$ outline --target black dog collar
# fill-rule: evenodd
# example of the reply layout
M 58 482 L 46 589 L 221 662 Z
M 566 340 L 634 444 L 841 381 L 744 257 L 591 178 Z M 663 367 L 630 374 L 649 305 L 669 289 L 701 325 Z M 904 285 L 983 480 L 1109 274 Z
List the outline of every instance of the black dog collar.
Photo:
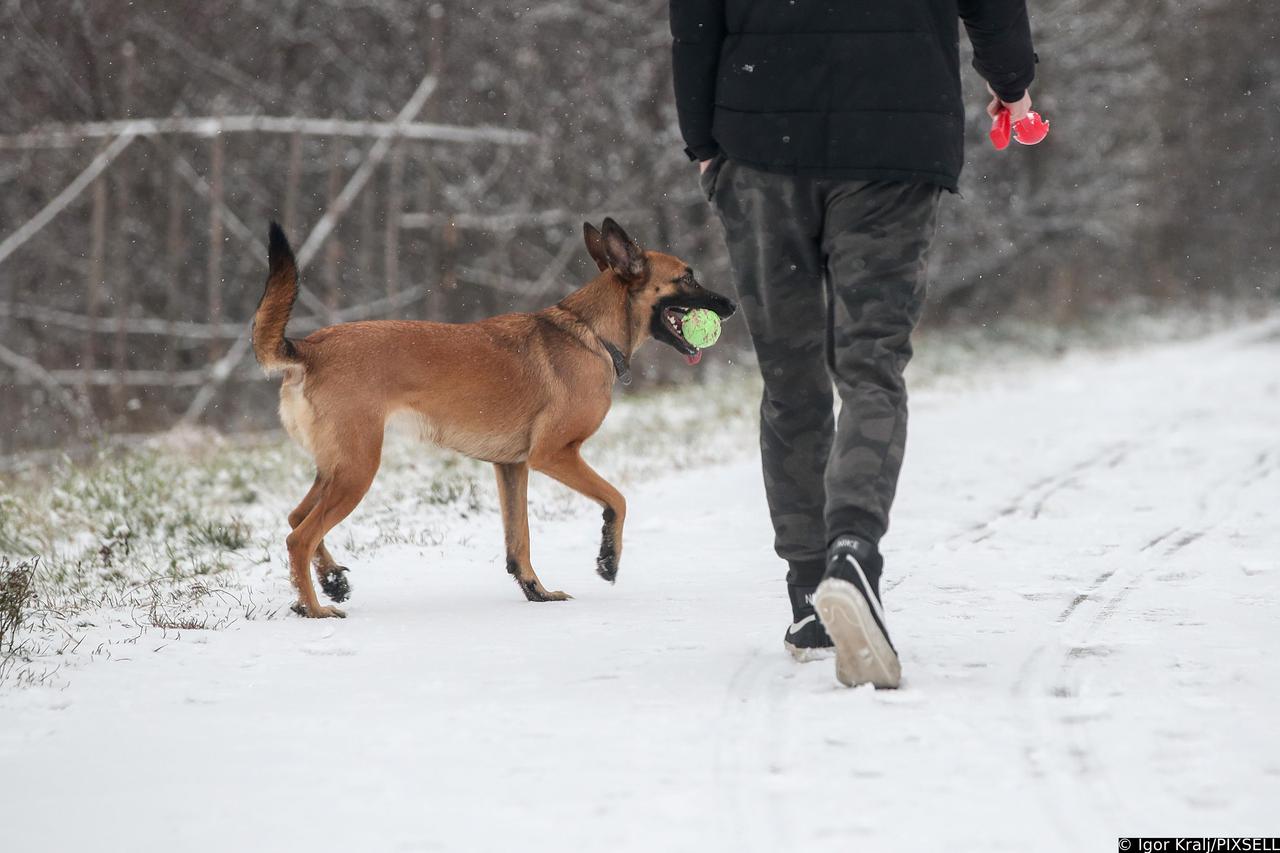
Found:
M 612 361 L 616 376 L 625 385 L 631 384 L 631 377 L 628 360 L 617 346 L 602 338 L 600 338 Z

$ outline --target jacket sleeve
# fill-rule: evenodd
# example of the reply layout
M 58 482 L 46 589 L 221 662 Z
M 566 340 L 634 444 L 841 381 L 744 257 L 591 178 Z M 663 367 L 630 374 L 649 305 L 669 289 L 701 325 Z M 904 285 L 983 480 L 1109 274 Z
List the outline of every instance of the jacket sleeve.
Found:
M 1026 0 L 959 0 L 959 10 L 974 50 L 973 66 L 987 81 L 1000 99 L 1006 102 L 1015 102 L 1021 99 L 1035 76 L 1036 57 L 1032 45 Z
M 673 73 L 676 105 L 680 130 L 687 147 L 686 152 L 691 160 L 708 160 L 719 152 L 719 147 L 712 135 L 716 84 L 721 46 L 725 35 L 724 0 L 669 0 L 670 24 L 673 37 Z

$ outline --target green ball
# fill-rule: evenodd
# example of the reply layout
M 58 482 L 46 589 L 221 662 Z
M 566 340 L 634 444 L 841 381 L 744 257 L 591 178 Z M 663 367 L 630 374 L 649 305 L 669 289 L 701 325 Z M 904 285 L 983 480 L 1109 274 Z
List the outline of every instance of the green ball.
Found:
M 691 309 L 683 316 L 681 330 L 684 337 L 691 345 L 700 349 L 714 345 L 721 335 L 721 321 L 717 314 L 707 309 Z

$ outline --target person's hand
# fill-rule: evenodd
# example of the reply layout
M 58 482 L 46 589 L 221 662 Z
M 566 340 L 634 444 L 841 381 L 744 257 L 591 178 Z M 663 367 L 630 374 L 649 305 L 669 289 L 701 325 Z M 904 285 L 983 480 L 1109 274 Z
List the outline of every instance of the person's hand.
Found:
M 711 164 L 712 163 L 711 159 L 699 161 L 699 168 L 700 174 L 705 173 Z
M 1031 109 L 1032 103 L 1029 91 L 1024 94 L 1021 100 L 1013 103 L 1005 102 L 999 99 L 988 84 L 988 91 L 993 95 L 993 99 L 988 105 L 986 109 L 988 116 L 994 119 L 1002 107 L 1010 112 L 1011 122 L 1016 123 L 1027 116 Z

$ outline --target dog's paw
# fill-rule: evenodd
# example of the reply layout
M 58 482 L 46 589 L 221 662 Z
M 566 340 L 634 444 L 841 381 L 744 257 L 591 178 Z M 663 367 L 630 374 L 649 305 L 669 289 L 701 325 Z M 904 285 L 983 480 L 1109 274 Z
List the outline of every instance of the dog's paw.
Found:
M 291 607 L 292 612 L 306 618 L 346 618 L 346 612 L 336 607 L 318 605 L 314 608 L 309 608 L 301 602 L 295 602 Z
M 602 552 L 598 557 L 596 563 L 596 571 L 599 576 L 606 581 L 612 584 L 615 582 L 618 570 L 618 560 L 615 554 Z
M 572 596 L 562 591 L 547 591 L 537 580 L 527 581 L 517 578 L 519 584 L 527 599 L 532 602 L 539 602 L 572 600 Z
M 615 582 L 618 570 L 619 557 L 618 555 L 619 547 L 617 530 L 615 525 L 617 516 L 613 509 L 606 507 L 603 512 L 604 523 L 602 529 L 601 544 L 596 563 L 598 575 L 611 584 Z
M 343 602 L 350 597 L 351 587 L 347 576 L 348 568 L 340 566 L 336 566 L 319 574 L 319 579 L 322 590 L 329 599 L 337 603 Z

